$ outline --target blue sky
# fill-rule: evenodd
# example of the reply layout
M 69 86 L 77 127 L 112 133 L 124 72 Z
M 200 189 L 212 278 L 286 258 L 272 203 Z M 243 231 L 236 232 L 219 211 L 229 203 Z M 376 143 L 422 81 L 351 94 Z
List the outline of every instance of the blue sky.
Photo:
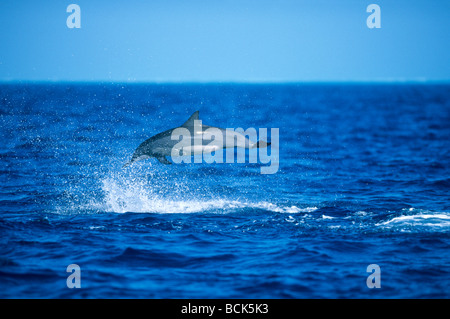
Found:
M 386 1 L 336 0 L 273 0 L 219 0 L 117 0 L 113 1 L 91 0 L 29 0 L 2 0 L 0 4 L 0 81 L 102 81 L 199 82 L 346 81 L 450 81 L 450 0 L 392 0 Z M 381 8 L 381 29 L 369 29 L 366 24 L 367 17 L 366 6 L 376 2 Z M 66 26 L 67 6 L 73 2 L 81 7 L 81 29 L 70 29 Z

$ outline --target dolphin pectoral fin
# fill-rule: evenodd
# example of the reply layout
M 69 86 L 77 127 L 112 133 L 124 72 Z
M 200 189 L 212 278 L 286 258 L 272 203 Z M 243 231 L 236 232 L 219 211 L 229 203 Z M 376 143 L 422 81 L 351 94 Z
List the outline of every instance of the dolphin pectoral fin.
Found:
M 164 156 L 155 156 L 157 160 L 161 163 L 166 165 L 171 164 L 173 163 L 171 162 Z

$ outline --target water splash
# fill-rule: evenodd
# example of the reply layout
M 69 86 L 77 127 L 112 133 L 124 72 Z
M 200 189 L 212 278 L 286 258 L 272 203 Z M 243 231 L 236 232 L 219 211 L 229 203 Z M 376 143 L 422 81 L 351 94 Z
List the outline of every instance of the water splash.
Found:
M 310 212 L 316 210 L 316 207 L 312 207 L 300 208 L 294 205 L 290 206 L 280 205 L 264 201 L 254 202 L 243 200 L 236 200 L 224 198 L 211 199 L 209 198 L 200 198 L 194 199 L 191 197 L 187 198 L 179 193 L 173 194 L 169 194 L 156 187 L 144 182 L 138 182 L 135 180 L 131 183 L 112 178 L 105 178 L 102 182 L 102 189 L 105 195 L 104 199 L 101 203 L 97 203 L 98 209 L 102 207 L 103 211 L 118 213 L 132 212 L 141 213 L 192 213 L 209 212 L 224 213 L 236 211 L 245 208 L 259 209 L 279 213 L 291 213 Z M 178 185 L 180 191 L 185 188 L 185 185 Z

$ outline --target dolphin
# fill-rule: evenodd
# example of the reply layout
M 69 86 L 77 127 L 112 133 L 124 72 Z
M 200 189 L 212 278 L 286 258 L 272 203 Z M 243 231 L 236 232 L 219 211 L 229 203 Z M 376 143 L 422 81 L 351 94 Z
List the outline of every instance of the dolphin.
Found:
M 188 129 L 191 139 L 190 147 L 185 147 L 179 150 L 183 156 L 188 155 L 194 155 L 211 153 L 220 149 L 235 147 L 247 148 L 249 149 L 266 147 L 271 144 L 262 140 L 255 142 L 250 141 L 246 136 L 238 132 L 226 130 L 221 128 L 204 125 L 198 126 L 199 116 L 199 111 L 195 111 L 185 123 L 178 127 L 167 130 L 151 137 L 140 144 L 133 154 L 130 161 L 123 165 L 123 169 L 135 162 L 154 157 L 162 164 L 173 164 L 165 156 L 173 156 L 172 150 L 177 146 L 180 140 L 172 139 L 172 133 L 178 129 Z M 222 145 L 211 147 L 206 140 L 211 139 L 211 137 L 207 130 L 212 128 L 218 130 L 223 134 Z M 199 144 L 198 140 L 202 140 Z M 195 142 L 197 139 L 197 144 Z

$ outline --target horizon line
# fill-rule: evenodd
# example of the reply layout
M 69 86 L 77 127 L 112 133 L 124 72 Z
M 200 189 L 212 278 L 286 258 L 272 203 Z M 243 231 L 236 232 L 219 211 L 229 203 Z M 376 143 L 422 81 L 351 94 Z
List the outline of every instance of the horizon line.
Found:
M 233 84 L 239 85 L 248 84 L 262 84 L 260 85 L 269 84 L 273 85 L 280 84 L 334 84 L 450 84 L 450 79 L 419 79 L 374 79 L 352 80 L 212 80 L 208 81 L 200 80 L 187 80 L 183 81 L 179 80 L 107 80 L 103 79 L 95 80 L 54 80 L 48 79 L 40 80 L 18 79 L 0 79 L 0 84 L 128 84 L 167 84 L 171 85 L 192 84 L 224 84 L 222 85 Z

